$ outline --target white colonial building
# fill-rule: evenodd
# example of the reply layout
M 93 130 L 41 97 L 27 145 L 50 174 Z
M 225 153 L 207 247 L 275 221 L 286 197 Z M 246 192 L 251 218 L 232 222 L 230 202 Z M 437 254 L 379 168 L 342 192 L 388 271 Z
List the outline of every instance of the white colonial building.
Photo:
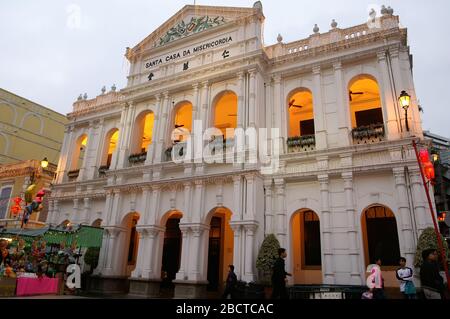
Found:
M 226 277 L 228 264 L 235 264 L 238 279 L 249 282 L 257 280 L 256 258 L 264 236 L 273 233 L 288 250 L 287 269 L 293 273 L 290 284 L 364 285 L 366 266 L 379 255 L 386 266 L 387 285 L 396 285 L 392 270 L 401 254 L 412 264 L 417 239 L 422 230 L 432 224 L 412 146 L 413 137 L 423 139 L 420 116 L 413 81 L 407 33 L 391 9 L 383 9 L 380 16 L 364 24 L 343 29 L 333 20 L 328 31 L 322 32 L 315 26 L 312 36 L 286 44 L 279 35 L 277 44 L 266 46 L 263 40 L 264 17 L 261 3 L 257 1 L 252 8 L 186 6 L 132 49 L 127 48 L 126 55 L 131 64 L 127 87 L 119 91 L 114 88 L 90 100 L 80 96 L 69 117 L 55 184 L 50 201 L 48 222 L 54 224 L 73 222 L 101 225 L 105 230 L 95 285 L 96 289 L 113 292 L 130 290 L 131 294 L 158 296 L 160 289 L 175 285 L 175 297 L 200 297 L 208 290 L 220 290 Z M 204 127 L 216 127 L 226 139 L 224 149 L 231 150 L 237 145 L 226 129 L 279 128 L 279 134 L 268 135 L 269 149 L 280 148 L 279 169 L 268 173 L 261 170 L 261 163 L 211 164 L 201 158 L 177 164 L 171 159 L 172 150 L 180 156 L 189 153 L 186 135 L 172 138 L 172 130 L 195 132 L 195 122 Z M 412 96 L 407 120 L 398 100 L 401 90 Z

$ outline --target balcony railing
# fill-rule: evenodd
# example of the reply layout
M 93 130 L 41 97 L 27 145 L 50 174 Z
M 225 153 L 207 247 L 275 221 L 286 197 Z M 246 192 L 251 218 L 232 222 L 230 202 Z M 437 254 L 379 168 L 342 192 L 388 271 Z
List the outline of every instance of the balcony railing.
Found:
M 141 152 L 143 153 L 133 154 L 129 156 L 129 161 L 131 164 L 135 164 L 144 163 L 146 160 L 147 156 L 147 152 Z
M 305 151 L 303 152 L 310 151 L 314 151 L 315 149 L 316 140 L 315 139 L 315 135 L 308 135 L 304 136 L 290 137 L 287 140 L 288 152 L 291 153 L 295 153 Z
M 105 166 L 100 166 L 98 170 L 99 174 L 99 176 L 105 176 L 107 171 L 108 171 L 110 166 L 108 165 L 103 165 Z
M 358 127 L 352 130 L 352 134 L 353 140 L 355 144 L 368 144 L 377 143 L 383 141 L 385 136 L 385 129 L 383 124 L 370 124 L 372 125 Z

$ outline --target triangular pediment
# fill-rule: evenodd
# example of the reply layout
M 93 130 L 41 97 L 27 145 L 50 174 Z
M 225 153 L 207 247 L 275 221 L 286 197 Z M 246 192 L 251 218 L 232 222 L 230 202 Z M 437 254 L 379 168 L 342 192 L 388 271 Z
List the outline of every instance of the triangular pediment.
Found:
M 253 8 L 229 7 L 192 5 L 186 5 L 169 19 L 138 44 L 132 49 L 128 50 L 126 55 L 128 59 L 145 50 L 163 46 L 191 35 L 228 23 L 257 14 L 263 16 L 261 8 L 255 5 Z

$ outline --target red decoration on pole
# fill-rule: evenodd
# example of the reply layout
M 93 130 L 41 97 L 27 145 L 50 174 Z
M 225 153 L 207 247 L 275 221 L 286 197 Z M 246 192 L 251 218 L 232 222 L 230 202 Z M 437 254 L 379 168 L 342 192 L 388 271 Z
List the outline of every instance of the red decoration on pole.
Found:
M 424 171 L 424 167 L 420 164 L 429 162 L 429 155 L 427 162 L 426 159 L 425 151 L 419 153 L 417 147 L 416 141 L 413 141 L 413 145 L 419 166 L 422 179 L 430 210 L 432 217 L 434 228 L 437 238 L 439 248 L 444 268 L 445 273 L 447 280 L 447 288 L 450 293 L 450 276 L 448 270 L 447 258 L 445 253 L 443 244 L 439 230 L 430 195 L 428 186 L 425 178 Z M 433 178 L 434 176 L 434 167 L 433 169 Z M 427 156 L 429 151 L 426 151 Z M 424 159 L 424 161 L 421 160 Z

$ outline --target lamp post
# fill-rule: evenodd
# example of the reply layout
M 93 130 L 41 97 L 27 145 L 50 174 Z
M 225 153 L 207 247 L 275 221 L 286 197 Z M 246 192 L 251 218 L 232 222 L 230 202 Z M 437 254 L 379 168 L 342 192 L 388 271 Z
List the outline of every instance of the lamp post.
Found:
M 48 167 L 49 163 L 49 162 L 46 156 L 41 162 L 41 167 L 45 169 L 46 168 Z
M 410 105 L 410 101 L 411 97 L 410 95 L 405 92 L 407 91 L 402 91 L 400 96 L 399 98 L 399 102 L 401 106 L 405 111 L 405 123 L 407 132 L 409 132 L 408 115 L 408 109 Z

